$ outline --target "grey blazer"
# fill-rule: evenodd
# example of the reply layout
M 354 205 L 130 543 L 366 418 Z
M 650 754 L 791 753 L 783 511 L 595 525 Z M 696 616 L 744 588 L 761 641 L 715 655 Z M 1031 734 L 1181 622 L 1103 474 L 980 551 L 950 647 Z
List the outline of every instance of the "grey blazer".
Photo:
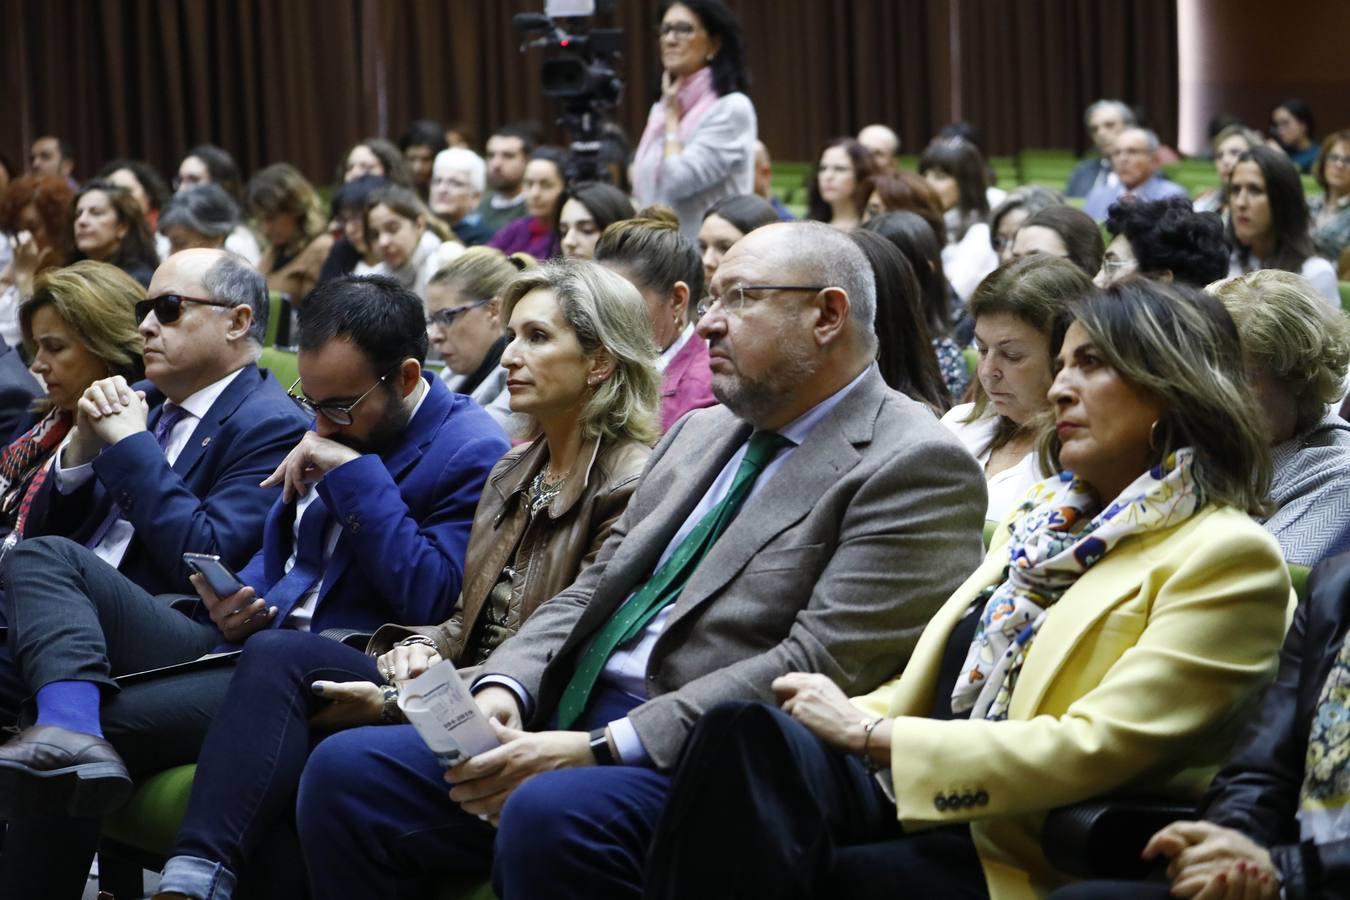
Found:
M 695 243 L 704 214 L 713 205 L 725 197 L 753 192 L 755 145 L 757 138 L 757 119 L 753 104 L 746 95 L 736 92 L 719 98 L 699 122 L 690 140 L 679 154 L 661 161 L 657 192 L 652 196 L 639 198 L 644 205 L 668 204 L 679 217 L 682 235 Z
M 685 586 L 647 663 L 648 700 L 630 712 L 630 719 L 655 765 L 666 770 L 677 763 L 687 735 L 702 713 L 720 702 L 741 699 L 772 700 L 771 680 L 791 671 L 823 672 L 852 696 L 869 691 L 902 668 L 929 618 L 981 561 L 986 489 L 978 464 L 927 408 L 888 388 L 874 369 L 834 408 L 768 482 L 749 501 Z M 484 664 L 479 675 L 506 675 L 526 687 L 533 700 L 526 727 L 545 728 L 589 638 L 652 572 L 664 548 L 752 429 L 723 406 L 691 412 L 674 425 L 654 451 L 642 481 L 594 562 L 572 585 L 537 610 L 516 636 L 503 643 Z

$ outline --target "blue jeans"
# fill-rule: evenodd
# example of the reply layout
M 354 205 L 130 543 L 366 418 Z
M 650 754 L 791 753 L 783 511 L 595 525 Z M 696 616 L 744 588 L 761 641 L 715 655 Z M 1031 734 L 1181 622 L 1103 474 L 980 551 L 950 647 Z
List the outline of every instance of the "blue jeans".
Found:
M 324 703 L 310 690 L 314 681 L 381 681 L 373 658 L 333 640 L 305 632 L 274 630 L 257 633 L 248 640 L 220 709 L 204 742 L 188 808 L 161 887 L 211 899 L 229 897 L 245 864 L 277 824 L 289 818 L 302 772 L 319 735 L 313 735 L 307 719 Z

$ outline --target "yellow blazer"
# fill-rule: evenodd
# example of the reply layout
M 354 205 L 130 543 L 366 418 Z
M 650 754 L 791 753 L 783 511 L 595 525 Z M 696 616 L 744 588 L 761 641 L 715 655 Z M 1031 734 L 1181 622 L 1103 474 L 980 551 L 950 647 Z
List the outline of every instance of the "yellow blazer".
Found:
M 891 770 L 898 817 L 906 830 L 968 821 L 993 899 L 1040 896 L 1070 880 L 1050 866 L 1040 847 L 1041 825 L 1048 810 L 1110 793 L 1187 796 L 1198 795 L 1235 738 L 1247 701 L 1273 675 L 1293 598 L 1285 562 L 1274 538 L 1240 511 L 1208 506 L 1178 527 L 1125 539 L 1067 590 L 1048 615 L 1025 660 L 1006 721 L 929 720 L 940 663 L 949 636 L 980 590 L 999 581 L 1006 562 L 1006 528 L 984 562 L 928 623 L 902 675 L 854 702 L 874 714 L 893 717 Z

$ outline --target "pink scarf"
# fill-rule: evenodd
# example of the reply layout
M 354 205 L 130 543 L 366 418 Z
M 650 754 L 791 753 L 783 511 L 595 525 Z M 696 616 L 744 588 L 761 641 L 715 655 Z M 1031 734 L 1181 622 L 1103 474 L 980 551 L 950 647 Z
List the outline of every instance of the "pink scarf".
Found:
M 635 157 L 635 194 L 643 204 L 660 202 L 660 185 L 661 163 L 664 156 L 664 141 L 666 122 L 665 99 L 660 99 L 653 106 Z M 713 87 L 711 66 L 705 66 L 684 81 L 676 93 L 681 112 L 679 132 L 682 143 L 688 143 L 701 120 L 719 98 Z

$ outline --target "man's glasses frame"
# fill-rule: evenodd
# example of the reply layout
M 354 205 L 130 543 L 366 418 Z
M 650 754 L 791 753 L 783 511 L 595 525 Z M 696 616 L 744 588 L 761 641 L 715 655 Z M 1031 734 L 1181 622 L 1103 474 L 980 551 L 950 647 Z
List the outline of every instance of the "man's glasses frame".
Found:
M 136 302 L 134 309 L 137 323 L 142 323 L 148 316 L 150 312 L 154 312 L 160 324 L 166 325 L 177 321 L 181 316 L 183 303 L 192 303 L 223 308 L 232 308 L 238 304 L 220 300 L 192 297 L 172 293 L 168 293 Z
M 747 292 L 771 291 L 784 292 L 804 292 L 819 293 L 830 286 L 794 285 L 752 285 L 738 284 L 731 287 L 730 291 L 720 297 L 705 296 L 696 307 L 696 313 L 700 318 L 709 313 L 715 306 L 720 305 L 725 312 L 734 314 L 739 312 L 745 305 Z
M 491 302 L 491 298 L 484 298 L 456 307 L 443 309 L 434 313 L 427 318 L 427 324 L 448 328 L 463 315 L 471 310 L 479 308 Z
M 377 380 L 375 384 L 350 404 L 337 404 L 329 402 L 315 402 L 302 393 L 296 395 L 295 391 L 302 381 L 298 377 L 287 392 L 292 400 L 309 415 L 317 417 L 320 413 L 334 424 L 344 426 L 351 425 L 353 421 L 352 411 L 402 366 L 401 362 L 390 369 Z

